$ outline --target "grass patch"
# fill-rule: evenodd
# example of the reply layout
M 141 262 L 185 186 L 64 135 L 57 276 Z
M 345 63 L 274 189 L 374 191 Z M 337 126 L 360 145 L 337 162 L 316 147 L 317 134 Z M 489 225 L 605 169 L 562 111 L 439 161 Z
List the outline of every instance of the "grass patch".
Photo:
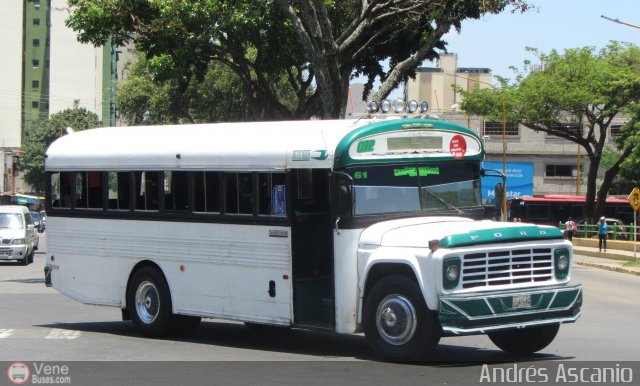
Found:
M 626 263 L 625 262 L 624 266 L 629 267 L 640 267 L 640 262 L 636 261 L 631 261 Z

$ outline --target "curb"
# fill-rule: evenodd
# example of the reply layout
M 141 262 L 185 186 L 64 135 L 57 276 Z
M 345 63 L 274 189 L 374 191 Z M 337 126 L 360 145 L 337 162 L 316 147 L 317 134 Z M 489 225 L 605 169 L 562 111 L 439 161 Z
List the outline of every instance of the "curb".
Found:
M 628 262 L 626 261 L 635 261 L 635 259 L 631 256 L 609 252 L 604 253 L 600 252 L 592 251 L 574 247 L 573 250 L 574 254 L 578 254 L 591 257 L 595 257 L 616 260 Z
M 576 264 L 589 267 L 607 270 L 615 272 L 630 274 L 636 276 L 640 276 L 640 270 L 631 270 L 624 267 L 594 263 L 590 262 L 582 261 L 575 261 Z

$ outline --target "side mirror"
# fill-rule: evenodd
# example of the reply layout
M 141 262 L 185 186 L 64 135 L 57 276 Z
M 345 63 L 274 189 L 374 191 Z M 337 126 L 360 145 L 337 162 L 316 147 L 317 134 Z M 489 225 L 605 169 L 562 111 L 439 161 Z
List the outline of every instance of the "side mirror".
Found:
M 337 199 L 338 205 L 338 216 L 343 217 L 347 217 L 351 216 L 353 208 L 353 199 L 351 186 L 340 184 L 346 181 L 340 181 L 338 188 L 338 195 Z

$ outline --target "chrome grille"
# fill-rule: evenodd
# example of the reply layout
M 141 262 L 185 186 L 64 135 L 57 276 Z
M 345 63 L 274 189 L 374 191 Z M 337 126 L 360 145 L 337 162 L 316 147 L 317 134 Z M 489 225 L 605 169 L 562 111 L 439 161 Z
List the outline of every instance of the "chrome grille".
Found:
M 540 282 L 551 280 L 553 276 L 553 259 L 552 248 L 536 248 L 534 249 L 523 249 L 468 253 L 462 256 L 462 284 L 463 288 L 489 287 L 503 285 Z

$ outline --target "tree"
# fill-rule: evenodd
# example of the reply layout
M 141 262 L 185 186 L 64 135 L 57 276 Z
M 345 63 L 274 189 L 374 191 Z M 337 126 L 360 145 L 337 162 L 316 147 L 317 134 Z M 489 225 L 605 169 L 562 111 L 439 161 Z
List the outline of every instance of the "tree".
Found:
M 505 79 L 499 79 L 502 87 L 491 89 L 476 89 L 469 92 L 461 91 L 464 99 L 460 107 L 468 113 L 488 116 L 491 120 L 500 118 L 503 110 L 501 98 L 505 98 L 508 121 L 575 142 L 584 149 L 590 163 L 587 173 L 587 184 L 585 218 L 592 219 L 599 217 L 604 212 L 604 203 L 612 183 L 624 160 L 635 151 L 640 135 L 640 107 L 640 49 L 632 44 L 613 42 L 598 52 L 592 47 L 565 50 L 563 54 L 553 51 L 548 55 L 539 54 L 543 64 L 541 68 L 531 67 L 529 63 L 525 63 L 525 73 L 519 73 L 512 85 Z M 599 189 L 597 183 L 598 172 L 607 142 L 607 133 L 613 118 L 620 115 L 628 116 L 628 121 L 621 129 L 621 134 L 615 141 L 618 151 L 610 161 Z
M 155 63 L 138 54 L 138 58 L 125 69 L 126 75 L 116 94 L 116 103 L 119 116 L 130 125 L 151 124 L 165 124 L 198 123 L 222 121 L 248 121 L 260 119 L 248 107 L 249 103 L 242 90 L 239 77 L 226 66 L 216 62 L 210 62 L 207 70 L 202 79 L 197 79 L 193 74 L 189 81 L 182 85 L 178 78 L 165 78 L 159 81 L 154 77 Z M 286 79 L 279 79 L 272 87 L 286 106 L 292 106 L 296 103 L 288 90 L 288 83 Z
M 33 187 L 34 191 L 43 192 L 46 184 L 44 167 L 46 151 L 50 144 L 65 134 L 65 130 L 69 127 L 76 131 L 102 126 L 102 122 L 98 118 L 96 114 L 83 108 L 74 108 L 65 110 L 51 115 L 49 119 L 39 121 L 31 128 L 26 132 L 25 141 L 22 147 L 24 153 L 18 160 L 18 168 L 24 172 L 24 180 Z
M 441 38 L 453 28 L 460 31 L 462 21 L 469 18 L 476 19 L 487 13 L 499 13 L 509 6 L 515 11 L 524 11 L 532 7 L 524 0 L 492 0 L 480 1 L 458 0 L 325 0 L 158 0 L 154 1 L 138 0 L 68 0 L 73 11 L 66 24 L 77 32 L 79 41 L 101 46 L 110 36 L 119 45 L 133 39 L 138 49 L 146 54 L 155 66 L 154 78 L 175 78 L 184 89 L 194 74 L 201 80 L 211 60 L 226 65 L 239 77 L 249 107 L 262 119 L 281 119 L 318 117 L 335 118 L 343 116 L 350 77 L 363 74 L 369 79 L 364 92 L 369 93 L 375 80 L 379 79 L 382 83 L 376 97 L 385 97 L 401 82 L 415 75 L 415 69 L 420 63 L 437 57 L 437 50 L 443 50 L 446 44 Z M 296 97 L 295 106 L 288 106 L 273 87 L 274 81 L 284 78 L 289 82 L 290 93 Z M 384 68 L 379 62 L 388 58 L 389 68 Z

